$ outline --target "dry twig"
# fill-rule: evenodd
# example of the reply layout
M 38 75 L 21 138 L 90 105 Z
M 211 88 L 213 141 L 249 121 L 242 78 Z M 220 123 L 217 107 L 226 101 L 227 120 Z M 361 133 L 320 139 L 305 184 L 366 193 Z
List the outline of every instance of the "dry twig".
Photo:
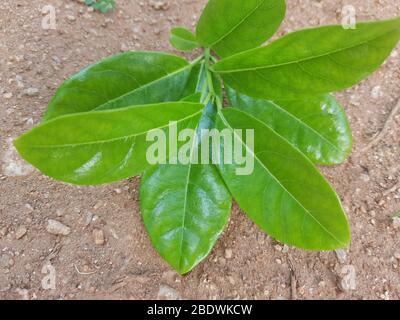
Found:
M 294 269 L 293 264 L 290 257 L 288 257 L 288 261 L 290 272 L 290 277 L 291 295 L 291 300 L 297 300 L 297 280 Z
M 395 116 L 400 109 L 400 99 L 399 99 L 396 105 L 391 112 L 389 116 L 385 122 L 384 126 L 380 132 L 376 134 L 374 138 L 368 144 L 365 148 L 363 148 L 361 152 L 363 153 L 369 150 L 380 142 L 386 134 Z

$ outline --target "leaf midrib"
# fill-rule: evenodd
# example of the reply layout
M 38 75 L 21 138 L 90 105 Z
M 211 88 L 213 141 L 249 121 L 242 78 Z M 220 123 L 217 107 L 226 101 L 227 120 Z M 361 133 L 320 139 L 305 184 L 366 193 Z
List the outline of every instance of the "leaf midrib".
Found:
M 190 158 L 191 160 L 188 165 L 188 171 L 186 181 L 185 192 L 184 203 L 182 224 L 181 226 L 182 232 L 180 244 L 179 255 L 179 269 L 182 270 L 183 258 L 183 243 L 186 226 L 186 219 L 187 205 L 187 201 L 189 190 L 190 179 L 192 166 L 193 165 L 192 160 L 192 158 L 194 154 L 194 149 L 196 148 L 197 144 L 197 134 L 195 134 L 195 138 L 193 139 L 193 143 L 191 147 Z M 198 126 L 196 126 L 195 132 L 197 132 Z
M 225 39 L 230 35 L 237 29 L 252 15 L 268 0 L 265 0 L 261 2 L 245 16 L 236 24 L 226 33 L 209 45 L 207 46 L 212 47 L 214 46 Z M 270 7 L 266 9 L 269 9 L 273 8 L 273 7 L 278 4 L 275 4 Z
M 237 69 L 229 70 L 223 70 L 219 71 L 215 70 L 215 65 L 213 70 L 219 74 L 230 73 L 236 73 L 250 71 L 270 69 L 276 68 L 293 64 L 300 63 L 332 55 L 344 51 L 364 45 L 379 39 L 380 38 L 384 37 L 390 33 L 391 33 L 397 30 L 395 28 L 381 35 L 368 40 L 363 41 L 359 43 L 353 45 L 338 49 L 323 53 L 324 54 L 316 55 L 296 60 L 293 60 L 282 63 L 265 66 L 248 68 Z M 252 51 L 260 50 L 260 48 L 255 48 L 257 49 L 252 49 L 244 53 L 240 53 L 241 56 Z M 227 62 L 229 60 L 234 57 L 231 57 L 226 60 Z M 263 48 L 269 48 L 267 46 Z
M 95 108 L 91 111 L 102 110 L 106 110 L 101 108 L 107 105 L 111 104 L 132 94 L 136 92 L 149 87 L 170 77 L 172 77 L 184 71 L 193 67 L 198 61 L 195 63 L 189 63 L 185 66 L 179 69 L 178 69 L 171 73 L 169 73 L 157 79 L 147 83 L 123 94 L 115 98 L 110 100 Z
M 321 134 L 308 124 L 301 119 L 297 117 L 293 114 L 282 107 L 281 107 L 276 103 L 273 101 L 268 101 L 273 105 L 279 110 L 287 114 L 296 121 L 312 132 L 333 147 L 336 151 L 341 152 L 343 151 L 338 146 L 334 144 L 323 135 Z
M 300 203 L 298 199 L 282 185 L 278 178 L 273 174 L 271 172 L 256 155 L 243 141 L 237 134 L 226 120 L 223 115 L 220 115 L 221 120 L 230 128 L 234 135 L 238 138 L 240 142 L 254 157 L 257 161 L 270 175 L 278 184 L 304 211 L 306 213 L 333 239 L 340 245 L 344 245 L 344 243 L 338 239 L 323 225 L 319 221 L 309 210 L 304 207 L 302 203 Z M 267 127 L 274 132 L 273 129 L 253 116 L 246 113 L 246 115 L 250 117 L 263 125 Z M 284 140 L 289 143 L 286 139 L 277 133 L 276 134 Z
M 145 131 L 140 132 L 129 135 L 127 135 L 110 139 L 108 139 L 92 141 L 77 143 L 73 143 L 58 145 L 25 145 L 26 148 L 35 149 L 47 149 L 66 148 L 71 147 L 69 148 L 91 145 L 116 142 L 116 141 L 128 139 L 145 134 L 149 132 L 154 130 L 163 129 L 169 126 L 169 122 L 168 124 L 150 129 Z M 194 117 L 203 111 L 201 110 L 198 111 L 176 121 L 179 123 Z

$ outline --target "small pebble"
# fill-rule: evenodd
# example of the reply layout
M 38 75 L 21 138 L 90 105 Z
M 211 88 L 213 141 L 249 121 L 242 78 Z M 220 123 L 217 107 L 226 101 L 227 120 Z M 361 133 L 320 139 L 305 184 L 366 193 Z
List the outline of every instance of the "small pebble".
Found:
M 27 232 L 27 228 L 25 226 L 21 226 L 19 227 L 18 227 L 15 233 L 15 236 L 17 240 L 22 239 L 20 238 L 24 237 Z
M 377 85 L 379 86 L 376 86 L 372 89 L 371 94 L 371 98 L 372 96 L 375 100 L 376 99 L 383 96 L 383 93 L 381 89 L 381 86 Z
M 37 96 L 39 93 L 39 89 L 33 87 L 29 87 L 31 88 L 26 88 L 28 89 L 24 90 L 24 94 L 28 96 Z
M 224 255 L 226 259 L 231 259 L 233 257 L 233 253 L 232 249 L 227 249 L 226 248 L 225 253 Z
M 67 15 L 67 20 L 72 21 L 70 22 L 74 22 L 76 20 L 75 16 L 71 15 Z
M 347 258 L 347 254 L 345 250 L 343 249 L 339 249 L 335 250 L 336 255 L 339 262 L 342 264 L 346 263 Z
M 70 234 L 71 230 L 68 226 L 65 225 L 58 221 L 51 219 L 49 219 L 46 228 L 47 232 L 48 232 L 55 235 L 63 235 L 65 236 Z
M 93 231 L 93 235 L 94 243 L 97 245 L 104 245 L 105 241 L 105 239 L 104 232 L 100 229 L 94 229 Z
M 166 285 L 161 285 L 158 292 L 157 297 L 158 300 L 180 300 L 182 299 L 180 293 L 174 289 Z

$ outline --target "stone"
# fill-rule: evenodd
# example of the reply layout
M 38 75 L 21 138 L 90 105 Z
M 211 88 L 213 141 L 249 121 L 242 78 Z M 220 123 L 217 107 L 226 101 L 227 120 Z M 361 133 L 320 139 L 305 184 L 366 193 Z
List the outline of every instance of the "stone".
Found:
M 15 238 L 18 240 L 24 237 L 27 232 L 27 228 L 24 226 L 19 226 L 15 232 Z
M 371 97 L 375 99 L 377 99 L 383 96 L 383 93 L 381 89 L 381 86 L 377 85 L 379 86 L 375 86 L 372 90 L 371 93 Z
M 169 5 L 168 1 L 162 0 L 158 0 L 160 1 L 150 1 L 150 6 L 154 9 L 158 11 L 164 10 L 164 11 L 169 9 Z
M 8 232 L 8 228 L 7 227 L 3 227 L 1 228 L 0 229 L 0 238 L 6 236 Z
M 67 17 L 66 17 L 68 21 L 73 22 L 76 20 L 75 16 L 71 15 L 67 15 Z
M 356 284 L 356 270 L 354 266 L 352 265 L 345 265 L 341 270 L 340 275 L 340 279 L 339 286 L 342 291 L 346 292 L 357 289 Z
M 28 89 L 24 90 L 24 95 L 29 96 L 37 96 L 39 93 L 39 89 L 33 87 L 29 87 L 31 88 L 26 88 Z
M 337 249 L 336 251 L 335 249 L 336 256 L 339 262 L 342 264 L 346 263 L 347 258 L 347 254 L 345 250 L 343 249 Z
M 231 248 L 230 250 L 229 248 L 225 250 L 225 255 L 224 253 L 225 258 L 229 260 L 230 258 L 231 260 L 233 256 L 233 252 Z
M 13 138 L 9 138 L 7 141 L 7 148 L 5 152 L 2 160 L 3 164 L 2 165 L 3 174 L 6 176 L 13 177 L 20 176 L 24 176 L 28 175 L 34 171 L 34 168 L 30 165 L 23 161 L 17 153 L 13 145 Z
M 158 300 L 182 300 L 182 298 L 179 292 L 176 290 L 166 285 L 161 285 L 158 292 L 157 297 Z
M 71 230 L 69 227 L 58 221 L 57 220 L 49 219 L 47 222 L 46 230 L 50 233 L 56 235 L 63 235 L 65 236 L 70 234 Z
M 99 229 L 94 229 L 93 231 L 93 235 L 94 243 L 97 245 L 104 245 L 105 243 L 105 238 L 103 230 Z
M 14 261 L 10 255 L 6 254 L 2 254 L 1 256 L 0 254 L 0 267 L 5 268 L 6 268 L 10 267 L 14 265 Z

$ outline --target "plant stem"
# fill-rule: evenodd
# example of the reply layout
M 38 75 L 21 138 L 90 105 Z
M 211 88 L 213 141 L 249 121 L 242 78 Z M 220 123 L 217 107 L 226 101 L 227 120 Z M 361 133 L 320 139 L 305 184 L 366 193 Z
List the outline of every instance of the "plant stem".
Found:
M 218 60 L 212 56 L 209 48 L 206 48 L 204 54 L 204 68 L 206 73 L 205 77 L 206 75 L 205 85 L 202 91 L 202 101 L 205 105 L 211 101 L 216 105 L 218 113 L 222 109 L 223 105 L 222 104 L 221 98 L 217 95 L 214 87 L 213 76 L 212 72 L 210 69 L 211 63 L 214 63 Z

